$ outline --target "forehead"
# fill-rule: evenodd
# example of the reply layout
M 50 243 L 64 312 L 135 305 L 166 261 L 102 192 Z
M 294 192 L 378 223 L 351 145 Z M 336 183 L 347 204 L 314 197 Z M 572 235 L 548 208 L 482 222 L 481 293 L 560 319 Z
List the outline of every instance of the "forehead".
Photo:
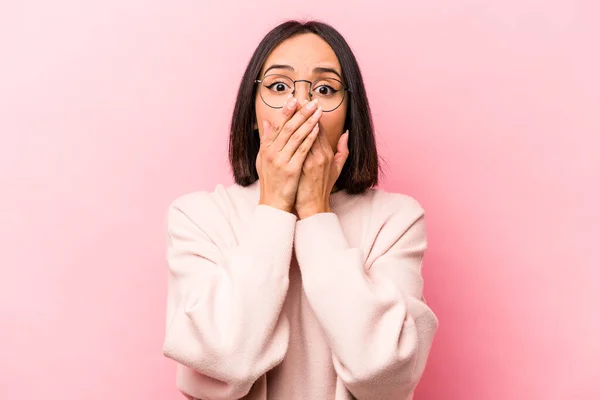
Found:
M 272 64 L 285 64 L 290 65 L 295 68 L 298 74 L 309 74 L 315 66 L 323 66 L 333 68 L 341 72 L 340 64 L 332 48 L 319 36 L 311 33 L 294 36 L 288 39 L 277 46 L 270 54 L 265 62 L 261 71 L 262 72 Z

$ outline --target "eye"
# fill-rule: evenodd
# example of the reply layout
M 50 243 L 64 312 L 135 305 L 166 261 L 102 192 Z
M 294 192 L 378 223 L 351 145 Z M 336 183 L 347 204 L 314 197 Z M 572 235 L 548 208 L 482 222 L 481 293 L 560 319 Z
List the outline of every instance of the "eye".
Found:
M 328 85 L 323 84 L 314 88 L 314 92 L 318 95 L 323 96 L 330 96 L 336 93 L 338 91 L 332 87 Z
M 271 83 L 266 87 L 270 90 L 277 92 L 284 92 L 292 88 L 285 83 L 280 81 L 281 82 L 275 82 Z

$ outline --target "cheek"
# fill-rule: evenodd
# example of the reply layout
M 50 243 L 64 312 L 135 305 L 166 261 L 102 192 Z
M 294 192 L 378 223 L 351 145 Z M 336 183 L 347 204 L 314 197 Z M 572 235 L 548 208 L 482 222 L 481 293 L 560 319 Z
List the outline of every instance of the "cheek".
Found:
M 257 127 L 262 134 L 263 127 L 262 122 L 264 120 L 271 121 L 272 115 L 272 109 L 268 107 L 263 103 L 258 96 L 255 101 L 255 107 L 256 121 Z
M 346 115 L 345 110 L 339 110 L 343 112 L 336 113 L 338 112 L 331 113 L 327 115 L 321 119 L 327 140 L 333 151 L 335 152 L 339 139 L 344 132 L 345 117 Z

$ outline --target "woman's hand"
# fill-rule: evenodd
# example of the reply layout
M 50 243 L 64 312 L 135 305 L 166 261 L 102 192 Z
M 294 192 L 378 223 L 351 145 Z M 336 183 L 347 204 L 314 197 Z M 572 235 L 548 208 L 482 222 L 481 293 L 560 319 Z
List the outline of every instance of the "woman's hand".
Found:
M 348 130 L 340 138 L 337 145 L 337 151 L 335 154 L 323 133 L 319 133 L 317 138 L 314 142 L 304 162 L 297 192 L 295 204 L 296 211 L 300 219 L 307 218 L 317 213 L 326 212 L 331 212 L 330 203 L 330 194 L 336 182 L 349 155 L 348 144 Z
M 318 136 L 319 129 L 318 122 L 322 114 L 315 101 L 309 103 L 297 111 L 298 104 L 295 98 L 290 98 L 284 106 L 280 118 L 276 121 L 263 121 L 263 131 L 260 137 L 260 148 L 256 162 L 257 171 L 260 179 L 260 199 L 259 204 L 265 204 L 289 212 L 293 210 L 301 172 L 307 155 Z

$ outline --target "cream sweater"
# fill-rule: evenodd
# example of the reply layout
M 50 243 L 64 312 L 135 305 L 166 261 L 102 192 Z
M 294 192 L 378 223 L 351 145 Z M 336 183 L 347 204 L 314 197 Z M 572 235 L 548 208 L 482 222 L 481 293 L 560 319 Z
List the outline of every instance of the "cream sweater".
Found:
M 311 400 L 410 400 L 422 374 L 438 324 L 437 318 L 424 301 L 421 266 L 426 244 L 425 215 L 418 202 L 409 196 L 373 189 L 362 195 L 350 195 L 344 190 L 331 195 L 332 213 L 323 213 L 298 221 L 295 215 L 264 205 L 258 205 L 260 188 L 257 182 L 247 187 L 218 185 L 214 192 L 196 192 L 182 196 L 172 203 L 168 212 L 168 259 L 169 269 L 167 319 L 163 353 L 177 362 L 177 387 L 188 399 Z

